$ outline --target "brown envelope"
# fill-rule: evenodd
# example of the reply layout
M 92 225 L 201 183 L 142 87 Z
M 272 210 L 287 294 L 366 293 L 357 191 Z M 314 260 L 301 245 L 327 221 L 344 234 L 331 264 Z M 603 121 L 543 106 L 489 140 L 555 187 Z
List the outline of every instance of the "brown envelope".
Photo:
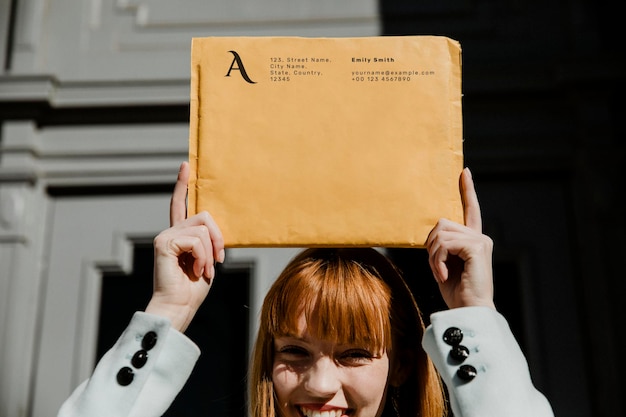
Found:
M 426 36 L 353 38 L 239 37 L 195 38 L 192 43 L 189 157 L 192 173 L 189 183 L 189 216 L 207 209 L 221 227 L 227 247 L 345 246 L 422 247 L 431 229 L 441 216 L 463 223 L 463 214 L 458 184 L 463 165 L 461 92 L 461 52 L 459 43 L 446 37 Z

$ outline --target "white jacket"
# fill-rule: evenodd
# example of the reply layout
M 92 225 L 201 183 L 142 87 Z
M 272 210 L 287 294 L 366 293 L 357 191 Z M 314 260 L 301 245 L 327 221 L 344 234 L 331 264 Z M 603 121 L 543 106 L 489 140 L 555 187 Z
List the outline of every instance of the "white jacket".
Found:
M 547 399 L 533 387 L 526 361 L 504 318 L 492 308 L 469 307 L 438 312 L 431 316 L 431 324 L 424 335 L 423 346 L 433 361 L 448 388 L 454 417 L 552 417 L 553 413 Z M 65 402 L 58 413 L 58 417 L 159 417 L 166 411 L 186 382 L 200 354 L 198 347 L 184 335 L 171 328 L 167 319 L 138 311 L 118 341 L 99 362 L 91 378 L 80 385 Z M 444 340 L 444 334 L 452 327 L 459 329 L 463 336 L 461 342 L 452 342 L 466 347 L 470 355 L 461 362 L 450 357 L 452 346 Z M 472 380 L 462 380 L 457 373 L 461 365 L 471 365 L 477 372 Z M 154 346 L 142 346 L 142 341 L 156 335 Z
M 439 312 L 431 315 L 431 324 L 427 329 L 422 342 L 424 348 L 434 363 L 449 391 L 452 410 L 455 417 L 553 417 L 553 412 L 548 401 L 533 385 L 526 360 L 504 317 L 493 309 L 485 307 L 466 307 Z M 460 329 L 463 335 L 460 344 L 468 349 L 469 355 L 461 362 L 452 358 L 450 352 L 453 347 L 444 341 L 444 335 L 447 330 L 454 327 Z M 458 370 L 463 365 L 471 365 L 476 371 L 476 376 L 468 381 L 458 377 Z

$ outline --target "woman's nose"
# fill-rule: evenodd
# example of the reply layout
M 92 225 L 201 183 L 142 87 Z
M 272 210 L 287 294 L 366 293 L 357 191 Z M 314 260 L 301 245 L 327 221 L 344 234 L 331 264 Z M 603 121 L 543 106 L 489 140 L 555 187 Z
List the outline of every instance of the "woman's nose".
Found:
M 304 385 L 307 391 L 312 395 L 319 397 L 332 397 L 338 392 L 341 387 L 340 372 L 336 363 L 331 358 L 323 357 L 314 362 L 316 363 L 308 369 Z

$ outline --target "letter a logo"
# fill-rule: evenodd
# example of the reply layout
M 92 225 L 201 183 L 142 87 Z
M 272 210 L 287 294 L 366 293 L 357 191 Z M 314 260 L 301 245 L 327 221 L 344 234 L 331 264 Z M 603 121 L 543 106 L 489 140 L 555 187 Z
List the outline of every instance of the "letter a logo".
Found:
M 251 80 L 247 74 L 245 68 L 241 59 L 237 52 L 231 50 L 232 51 L 227 51 L 233 54 L 234 58 L 228 71 L 225 76 L 230 77 L 231 70 L 238 70 L 246 82 L 253 84 L 257 83 Z

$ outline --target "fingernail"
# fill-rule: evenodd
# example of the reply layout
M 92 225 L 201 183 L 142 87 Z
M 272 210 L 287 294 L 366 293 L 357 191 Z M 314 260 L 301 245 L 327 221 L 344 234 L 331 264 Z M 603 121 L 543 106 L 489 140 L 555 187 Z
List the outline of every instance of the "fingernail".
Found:
M 444 265 L 440 265 L 438 269 L 438 279 L 439 283 L 444 283 L 447 279 L 447 270 L 445 266 Z
M 472 178 L 472 174 L 468 166 L 467 168 L 466 166 L 465 170 L 469 176 L 471 178 Z
M 225 259 L 225 250 L 223 249 L 222 248 L 218 254 L 218 262 L 220 263 L 224 263 Z

